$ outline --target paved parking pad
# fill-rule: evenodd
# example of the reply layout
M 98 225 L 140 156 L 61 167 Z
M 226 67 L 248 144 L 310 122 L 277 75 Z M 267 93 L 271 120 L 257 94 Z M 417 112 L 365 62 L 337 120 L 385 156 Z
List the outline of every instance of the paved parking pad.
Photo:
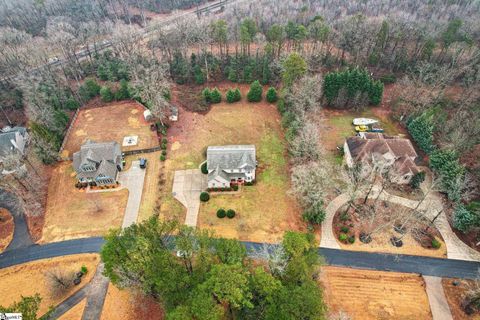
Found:
M 179 170 L 175 172 L 172 191 L 172 195 L 187 208 L 187 212 L 185 224 L 192 227 L 196 227 L 197 223 L 198 214 L 200 206 L 200 193 L 207 189 L 207 176 L 201 173 L 200 169 L 191 169 L 187 170 Z

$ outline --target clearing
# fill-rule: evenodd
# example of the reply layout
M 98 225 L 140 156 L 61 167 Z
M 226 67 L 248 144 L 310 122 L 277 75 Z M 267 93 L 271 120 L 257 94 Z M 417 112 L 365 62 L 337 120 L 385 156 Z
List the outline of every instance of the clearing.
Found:
M 304 226 L 295 200 L 288 195 L 290 185 L 286 146 L 280 123 L 280 117 L 274 105 L 264 102 L 247 104 L 245 96 L 249 86 L 239 86 L 245 99 L 232 105 L 225 102 L 212 105 L 209 112 L 203 115 L 182 110 L 178 122 L 173 124 L 169 130 L 169 151 L 165 165 L 167 187 L 172 185 L 174 170 L 197 168 L 205 159 L 206 148 L 211 145 L 244 144 L 255 144 L 257 151 L 257 182 L 254 186 L 244 187 L 241 192 L 234 194 L 213 194 L 210 201 L 201 205 L 198 227 L 214 230 L 217 235 L 244 240 L 274 242 L 280 240 L 286 230 L 303 230 Z M 168 217 L 184 217 L 186 209 L 168 193 L 162 202 L 162 214 Z M 218 208 L 235 209 L 238 215 L 233 219 L 217 219 L 216 214 Z M 217 85 L 224 95 L 228 87 L 235 87 L 235 85 Z
M 5 208 L 0 208 L 0 252 L 3 252 L 10 243 L 13 238 L 14 230 L 14 222 L 13 217 L 8 210 L 4 209 Z
M 129 191 L 125 189 L 111 192 L 87 193 L 84 189 L 82 190 L 75 188 L 75 173 L 70 161 L 65 161 L 56 165 L 55 169 L 53 170 L 49 186 L 43 233 L 40 242 L 44 243 L 84 237 L 101 236 L 105 234 L 110 228 L 121 227 L 127 201 Z
M 80 254 L 36 261 L 11 267 L 0 269 L 0 292 L 2 292 L 1 303 L 3 306 L 7 306 L 20 299 L 23 296 L 30 296 L 36 293 L 40 294 L 42 299 L 39 311 L 39 316 L 44 314 L 51 306 L 55 306 L 87 284 L 93 276 L 100 259 L 97 254 Z M 87 274 L 83 277 L 80 285 L 74 286 L 67 292 L 60 296 L 54 296 L 49 289 L 45 272 L 57 268 L 64 270 L 79 272 L 82 265 L 86 266 L 88 270 Z
M 150 148 L 154 147 L 158 145 L 158 139 L 155 131 L 150 130 L 150 124 L 144 119 L 143 112 L 145 108 L 137 102 L 131 101 L 124 101 L 120 102 L 114 102 L 101 107 L 80 110 L 77 118 L 73 124 L 61 157 L 71 157 L 73 153 L 79 150 L 81 145 L 88 139 L 99 142 L 112 141 L 117 141 L 121 147 L 125 136 L 138 136 L 138 144 L 133 146 L 122 147 L 122 151 Z
M 352 320 L 367 319 L 432 319 L 427 295 L 425 289 L 425 284 L 422 277 L 417 275 L 389 272 L 363 270 L 335 267 L 322 267 L 321 279 L 324 289 L 325 300 L 331 313 L 335 314 L 342 311 L 350 316 Z
M 111 320 L 122 319 L 126 320 L 147 319 L 155 319 L 162 320 L 164 317 L 163 311 L 159 303 L 152 298 L 131 290 L 127 289 L 120 290 L 112 284 L 110 282 L 105 301 L 101 317 L 101 320 Z

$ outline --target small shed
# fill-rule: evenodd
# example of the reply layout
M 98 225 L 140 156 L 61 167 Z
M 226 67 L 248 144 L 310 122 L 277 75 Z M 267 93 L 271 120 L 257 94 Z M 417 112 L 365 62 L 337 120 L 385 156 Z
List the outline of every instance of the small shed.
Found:
M 143 113 L 143 115 L 146 121 L 148 121 L 152 120 L 153 116 L 150 110 L 145 110 Z
M 170 109 L 170 113 L 169 120 L 172 121 L 178 121 L 178 114 L 179 112 L 177 107 L 172 105 Z

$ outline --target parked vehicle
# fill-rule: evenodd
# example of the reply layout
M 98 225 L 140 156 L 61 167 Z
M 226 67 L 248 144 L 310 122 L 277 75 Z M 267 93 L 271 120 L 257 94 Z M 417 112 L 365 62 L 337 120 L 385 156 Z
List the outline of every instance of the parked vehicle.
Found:
M 141 169 L 145 169 L 147 165 L 147 159 L 143 158 L 141 158 L 139 159 L 140 163 L 140 167 Z
M 378 120 L 367 118 L 357 118 L 353 119 L 353 125 L 356 126 L 367 126 L 372 125 L 379 122 L 378 121 Z
M 355 126 L 355 131 L 358 132 L 367 132 L 371 129 L 368 126 L 364 125 L 358 125 L 360 126 Z

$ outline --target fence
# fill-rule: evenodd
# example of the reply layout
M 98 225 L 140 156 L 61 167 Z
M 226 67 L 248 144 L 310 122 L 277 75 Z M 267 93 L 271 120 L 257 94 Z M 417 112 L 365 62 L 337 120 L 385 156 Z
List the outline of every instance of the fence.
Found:
M 59 154 L 61 154 L 64 148 L 67 141 L 69 135 L 72 129 L 74 123 L 79 114 L 80 108 L 77 108 L 74 115 L 71 120 L 69 124 L 61 146 L 59 152 Z

